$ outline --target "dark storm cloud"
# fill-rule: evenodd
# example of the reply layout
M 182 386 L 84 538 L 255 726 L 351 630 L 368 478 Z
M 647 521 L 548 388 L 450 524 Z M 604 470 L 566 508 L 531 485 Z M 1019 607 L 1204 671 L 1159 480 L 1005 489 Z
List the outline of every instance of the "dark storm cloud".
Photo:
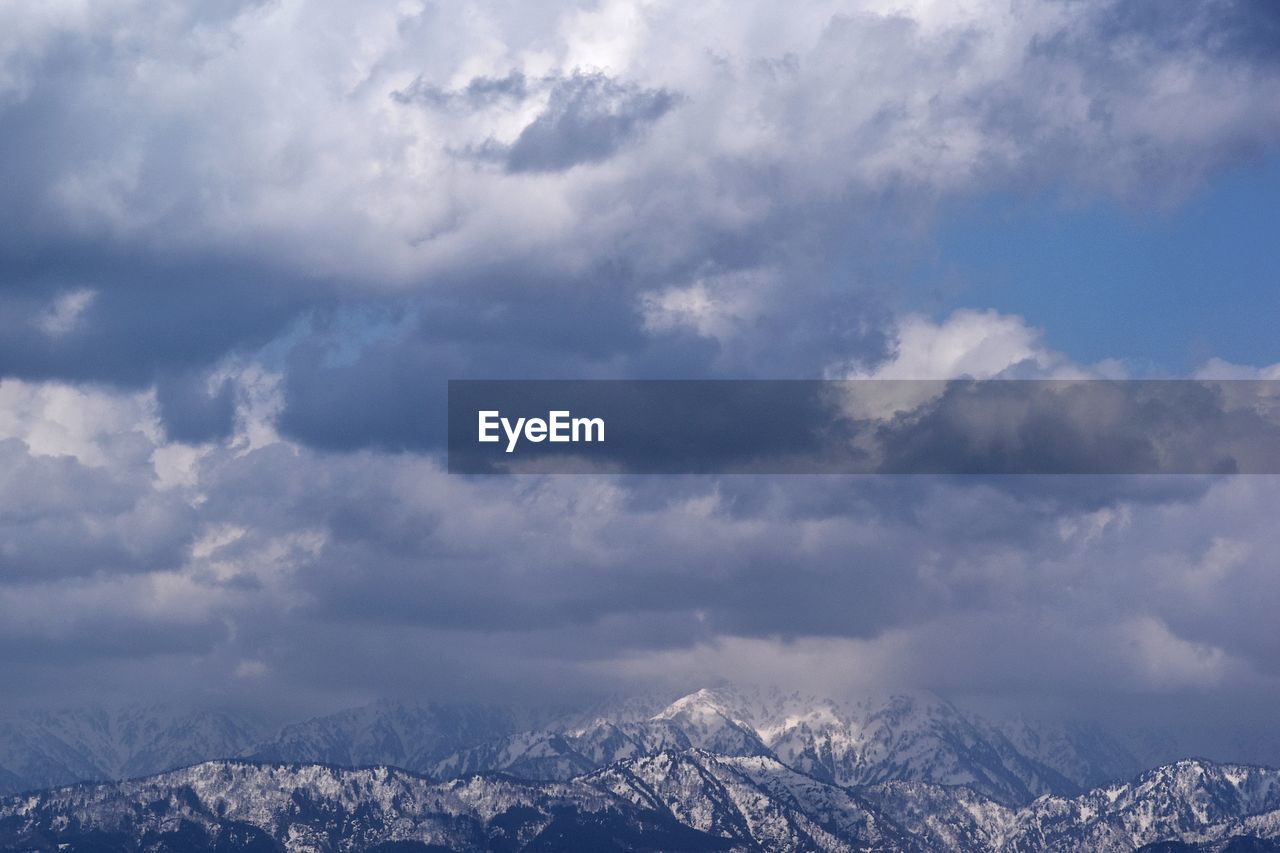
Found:
M 194 624 L 182 619 L 152 618 L 125 620 L 104 613 L 95 618 L 92 614 L 67 625 L 52 624 L 42 631 L 32 631 L 29 626 L 0 628 L 0 667 L 37 664 L 43 666 L 105 666 L 116 660 L 128 661 L 153 659 L 168 656 L 183 658 L 209 653 L 227 639 L 227 626 L 222 620 L 211 619 Z
M 495 691 L 501 698 L 716 672 L 904 672 L 917 682 L 1097 692 L 1190 690 L 1275 666 L 1274 489 L 1251 479 L 977 478 L 760 479 L 450 478 L 438 467 L 445 380 L 462 377 L 814 378 L 873 368 L 894 352 L 895 313 L 921 309 L 902 262 L 922 250 L 937 198 L 1022 187 L 1104 194 L 1145 206 L 1163 185 L 1197 186 L 1279 139 L 1269 6 L 1236 2 L 1161 14 L 1153 3 L 1031 2 L 960 18 L 948 4 L 905 4 L 901 14 L 819 16 L 776 4 L 734 6 L 732 24 L 689 4 L 655 8 L 622 25 L 608 17 L 619 8 L 308 2 L 302 15 L 281 4 L 219 4 L 215 14 L 171 4 L 10 5 L 0 20 L 0 335 L 0 377 L 25 379 L 0 417 L 0 626 L 0 681 L 59 703 L 72 691 L 254 693 L 265 704 L 366 693 Z M 972 431 L 948 399 L 901 433 L 900 457 L 943 467 Z M 1066 443 L 1077 462 L 1088 445 L 1031 418 L 1023 455 Z M 119 410 L 64 397 L 59 381 L 107 386 Z
M 456 106 L 472 109 L 480 109 L 504 99 L 524 100 L 530 93 L 529 82 L 522 72 L 514 70 L 502 77 L 474 77 L 465 87 L 455 90 L 446 89 L 418 77 L 410 86 L 392 93 L 392 98 L 398 102 L 408 104 L 418 103 L 437 108 Z
M 1267 0 L 1216 0 L 1175 10 L 1157 0 L 1122 0 L 1100 7 L 1094 14 L 1099 44 L 1115 43 L 1121 39 L 1146 44 L 1161 51 L 1187 51 L 1204 50 L 1217 57 L 1229 61 L 1280 62 L 1280 8 Z
M 261 346 L 284 331 L 296 317 L 332 301 L 333 282 L 301 279 L 261 263 L 202 256 L 157 256 L 76 243 L 56 249 L 47 247 L 31 253 L 0 253 L 0 375 L 32 379 L 47 378 L 100 381 L 135 387 L 153 383 L 160 375 L 212 365 L 235 348 Z M 50 327 L 46 320 L 60 298 L 77 291 L 89 296 L 79 316 L 66 318 L 65 328 Z
M 365 454 L 319 463 L 267 448 L 225 465 L 204 510 L 207 516 L 268 532 L 322 524 L 328 536 L 303 567 L 309 604 L 294 615 L 371 629 L 389 623 L 459 631 L 556 631 L 625 615 L 662 620 L 705 610 L 704 630 L 763 636 L 821 634 L 862 638 L 925 618 L 938 606 L 984 609 L 1008 598 L 999 576 L 968 578 L 953 585 L 945 575 L 994 551 L 1018 552 L 1020 561 L 1069 555 L 1072 548 L 1057 535 L 1062 507 L 1026 502 L 989 484 L 878 477 L 854 482 L 757 477 L 748 484 L 700 478 L 655 486 L 660 501 L 630 501 L 630 490 L 603 477 L 556 482 L 466 481 L 442 476 L 423 464 Z M 942 542 L 948 550 L 933 579 L 920 576 L 919 568 Z M 592 496 L 596 491 L 618 496 L 619 506 Z M 705 513 L 693 509 L 710 500 L 715 508 Z
M 540 93 L 545 93 L 546 105 L 532 122 L 526 125 L 514 141 L 507 145 L 491 139 L 471 148 L 475 157 L 502 161 L 509 172 L 558 172 L 583 163 L 593 163 L 608 159 L 678 104 L 681 96 L 664 89 L 648 89 L 596 72 L 576 71 L 566 76 L 553 75 L 531 80 L 516 69 L 501 77 L 475 76 L 462 88 L 450 89 L 429 82 L 420 76 L 409 87 L 392 92 L 391 98 L 400 104 L 459 111 L 482 111 L 497 105 L 521 103 Z
M 496 369 L 565 360 L 541 376 L 613 369 L 615 375 L 819 375 L 834 361 L 878 357 L 887 314 L 875 292 L 895 288 L 893 264 L 875 264 L 887 249 L 869 220 L 918 219 L 939 187 L 966 187 L 973 177 L 1015 183 L 1029 171 L 1050 182 L 1157 165 L 1162 174 L 1200 176 L 1272 138 L 1270 117 L 1243 104 L 1204 140 L 1160 137 L 1164 124 L 1129 127 L 1154 85 L 1156 62 L 1175 66 L 1189 50 L 1223 60 L 1221 32 L 1263 33 L 1270 15 L 1260 3 L 1221 3 L 1220 14 L 1158 15 L 1149 3 L 1081 4 L 1081 15 L 1008 36 L 1029 50 L 1006 74 L 962 88 L 954 68 L 975 62 L 1003 22 L 977 20 L 962 28 L 931 27 L 926 16 L 835 15 L 791 53 L 687 59 L 686 80 L 663 77 L 662 52 L 682 46 L 655 29 L 652 69 L 528 73 L 508 58 L 459 84 L 447 83 L 466 58 L 456 39 L 418 44 L 450 29 L 413 16 L 393 20 L 395 37 L 356 87 L 342 80 L 344 62 L 289 76 L 328 57 L 304 53 L 277 70 L 290 85 L 264 89 L 239 63 L 284 61 L 305 37 L 279 45 L 257 29 L 272 7 L 238 3 L 153 17 L 126 9 L 33 38 L 13 62 L 13 93 L 0 104 L 0 165 L 7 191 L 0 263 L 0 373 L 148 385 L 162 373 L 208 368 L 230 353 L 258 348 L 312 312 L 399 300 L 410 311 L 425 294 L 495 263 L 503 281 L 469 299 L 446 293 L 421 326 L 424 337 L 461 338 L 447 327 L 474 329 L 477 355 L 453 353 L 452 361 L 469 363 L 510 342 Z M 703 261 L 712 273 L 773 267 L 778 280 L 754 312 L 713 333 L 678 317 L 655 327 L 636 315 L 640 299 L 697 283 Z M 625 149 L 646 152 L 659 119 L 698 144 L 683 158 L 636 159 L 602 184 L 574 184 L 573 165 L 615 158 Z M 525 247 L 510 228 L 548 219 L 519 182 L 525 172 L 541 172 L 564 229 Z M 63 292 L 94 291 L 81 323 L 59 337 L 42 330 L 37 320 Z M 470 171 L 447 155 L 489 140 L 512 174 Z M 1185 95 L 1220 95 L 1213 62 L 1187 65 L 1196 76 Z M 1262 58 L 1241 48 L 1230 54 L 1261 92 L 1270 81 Z M 309 19 L 322 33 L 360 24 L 327 7 Z M 435 345 L 406 339 L 406 362 L 438 361 Z M 1089 113 L 1072 124 L 1052 98 L 1086 99 Z M 292 424 L 324 420 L 298 391 Z M 374 383 L 389 357 L 371 359 L 356 385 Z M 466 236 L 445 263 L 429 255 L 433 246 Z M 1147 65 L 1137 69 L 1120 61 L 1134 42 Z M 972 153 L 929 140 L 974 137 Z M 1161 121 L 1184 114 L 1173 105 L 1140 116 Z M 733 284 L 711 298 L 724 303 L 752 286 Z M 290 378 L 292 389 L 323 387 L 324 379 Z M 531 121 L 520 110 L 542 96 L 547 102 Z M 207 28 L 204 41 L 185 38 L 193 21 Z M 917 86 L 935 93 L 918 113 Z M 384 274 L 404 288 L 388 295 Z M 1177 40 L 1167 29 L 1203 33 Z M 556 292 L 555 280 L 581 293 Z M 422 70 L 438 54 L 443 66 Z
M 881 470 L 887 473 L 978 474 L 1280 474 L 1280 426 L 1269 411 L 1280 387 L 1271 382 L 1105 381 L 1051 381 L 961 381 L 945 383 L 945 390 L 919 410 L 902 414 L 877 431 L 885 449 Z
M 664 90 L 647 90 L 631 85 L 622 84 L 602 74 L 576 74 L 552 87 L 547 108 L 521 132 L 506 154 L 506 168 L 512 172 L 540 172 L 564 170 L 578 164 L 605 160 L 675 106 L 679 99 L 675 94 Z
M 235 404 L 233 382 L 224 378 L 212 391 L 208 387 L 208 381 L 204 377 L 188 375 L 164 378 L 156 384 L 156 396 L 166 433 L 170 440 L 193 444 L 224 439 L 230 435 L 234 426 Z
M 1039 475 L 1280 474 L 1280 423 L 1272 410 L 1280 396 L 1280 383 L 1262 380 L 1205 381 L 1185 380 L 973 380 L 927 381 L 881 379 L 856 381 L 682 380 L 603 381 L 455 380 L 449 384 L 449 470 L 463 474 L 540 471 L 550 473 L 590 470 L 637 474 L 768 473 L 793 474 Z M 552 411 L 564 412 L 564 443 L 503 438 L 509 424 L 545 417 Z M 604 434 L 579 443 L 567 435 L 570 417 L 599 419 Z M 478 440 L 477 416 L 489 411 L 491 442 Z
M 426 467 L 367 455 L 321 466 L 275 451 L 255 454 L 224 469 L 226 490 L 211 497 L 208 516 L 267 529 L 291 529 L 323 519 L 328 538 L 298 569 L 307 603 L 241 634 L 243 643 L 259 647 L 284 678 L 321 679 L 336 663 L 297 650 L 277 657 L 264 633 L 291 646 L 314 634 L 326 646 L 345 635 L 361 648 L 397 634 L 424 638 L 361 676 L 370 683 L 420 681 L 422 665 L 454 685 L 463 660 L 484 661 L 486 682 L 512 684 L 514 662 L 485 658 L 482 637 L 519 637 L 522 650 L 543 649 L 517 665 L 528 672 L 553 672 L 583 658 L 583 637 L 591 637 L 589 657 L 603 661 L 652 649 L 672 652 L 725 635 L 760 639 L 816 637 L 867 642 L 920 627 L 926 637 L 939 620 L 960 623 L 1044 610 L 1069 622 L 1078 607 L 1091 614 L 1085 623 L 1123 632 L 1116 622 L 1190 601 L 1180 569 L 1135 563 L 1116 518 L 1029 502 L 984 483 L 903 478 L 833 484 L 824 509 L 816 510 L 810 497 L 826 483 L 784 478 L 753 480 L 754 507 L 742 507 L 726 486 L 713 480 L 686 481 L 644 510 L 630 503 L 615 507 L 607 495 L 626 491 L 608 480 L 526 481 L 518 490 L 440 479 Z M 1169 550 L 1195 554 L 1205 533 L 1186 526 Z M 1051 649 L 1030 643 L 1002 657 L 1033 660 Z M 1163 575 L 1169 603 L 1142 597 L 1155 578 Z M 924 657 L 913 662 L 915 677 L 936 678 Z M 1057 630 L 1055 643 L 1078 643 L 1066 624 Z M 1082 525 L 1081 533 L 1064 534 L 1063 520 Z M 1096 546 L 1081 548 L 1082 536 L 1100 536 Z
M 606 267 L 591 276 L 610 282 L 610 290 L 600 290 L 591 279 L 557 281 L 514 270 L 479 281 L 461 282 L 439 296 L 401 304 L 407 321 L 367 341 L 354 357 L 336 364 L 325 356 L 338 343 L 319 333 L 296 345 L 288 364 L 281 427 L 289 436 L 320 447 L 442 451 L 445 442 L 446 384 L 449 379 L 509 377 L 540 379 L 633 377 L 683 379 L 744 374 L 784 376 L 817 375 L 836 358 L 876 359 L 885 352 L 888 337 L 881 325 L 867 322 L 882 311 L 866 298 L 802 280 L 771 283 L 761 296 L 771 306 L 738 341 L 718 341 L 686 328 L 650 330 L 638 302 L 655 281 Z M 735 260 L 733 248 L 724 249 L 726 263 Z
M 182 563 L 196 520 L 191 507 L 164 494 L 154 492 L 145 466 L 150 443 L 139 434 L 114 438 L 107 448 L 115 457 L 132 465 L 135 471 L 113 471 L 82 464 L 73 457 L 32 456 L 23 443 L 15 439 L 0 440 L 0 541 L 0 568 L 8 581 L 38 581 L 101 573 L 142 574 Z
M 816 631 L 867 636 L 922 606 L 918 586 L 900 583 L 913 548 L 889 534 L 874 549 L 843 550 L 848 541 L 838 530 L 819 552 L 797 563 L 794 534 L 786 534 L 789 496 L 805 490 L 780 483 L 773 487 L 774 506 L 765 514 L 722 527 L 714 520 L 703 533 L 709 539 L 692 548 L 683 539 L 694 531 L 678 504 L 652 517 L 611 514 L 596 521 L 605 549 L 567 547 L 557 532 L 583 511 L 566 505 L 571 517 L 558 518 L 556 490 L 546 496 L 552 503 L 540 509 L 522 499 L 511 505 L 505 490 L 438 483 L 441 495 L 411 500 L 413 473 L 391 475 L 396 464 L 378 461 L 373 477 L 368 458 L 311 470 L 285 454 L 259 454 L 236 465 L 225 493 L 212 497 L 207 513 L 291 528 L 306 519 L 324 519 L 330 538 L 304 569 L 311 606 L 300 612 L 330 624 L 377 625 L 396 623 L 462 631 L 563 629 L 625 614 L 686 614 L 703 607 L 713 613 L 712 625 L 752 633 Z M 499 500 L 489 521 L 482 509 L 477 517 L 487 543 L 459 537 L 457 512 L 466 503 Z M 542 519 L 507 524 L 524 514 L 520 504 Z M 828 518 L 838 519 L 851 509 L 846 503 Z M 795 589 L 783 595 L 780 588 L 793 580 Z M 742 535 L 763 521 L 767 529 Z
M 582 375 L 607 370 L 634 370 L 650 351 L 675 369 L 686 358 L 684 369 L 700 369 L 708 363 L 706 344 L 695 341 L 663 351 L 644 339 L 635 312 L 625 299 L 587 288 L 564 288 L 561 283 L 542 281 L 525 289 L 515 277 L 480 295 L 460 290 L 431 300 L 414 300 L 404 306 L 409 322 L 384 329 L 344 363 L 325 358 L 331 347 L 341 342 L 319 333 L 295 347 L 289 358 L 280 428 L 292 437 L 317 446 L 339 449 L 374 447 L 396 450 L 441 451 L 445 438 L 445 392 L 447 379 L 463 376 L 498 376 L 516 373 L 528 376 Z M 559 289 L 559 298 L 547 293 Z
M 99 496 L 81 480 L 47 493 L 43 504 L 19 490 L 13 499 L 42 518 L 101 519 L 160 502 L 188 513 L 156 523 L 177 542 L 155 544 L 147 571 L 122 586 L 119 572 L 94 570 L 121 547 L 109 541 L 70 552 L 46 545 L 38 581 L 0 587 L 12 647 L 30 652 L 12 671 L 36 657 L 67 662 L 76 644 L 102 637 L 108 658 L 165 660 L 179 650 L 195 668 L 156 663 L 150 690 L 197 677 L 236 686 L 229 672 L 247 659 L 267 668 L 273 683 L 320 691 L 349 685 L 363 650 L 378 657 L 356 680 L 372 692 L 396 692 L 408 684 L 463 692 L 503 684 L 510 695 L 538 695 L 537 683 L 555 672 L 558 687 L 585 689 L 600 680 L 580 668 L 646 654 L 676 654 L 727 636 L 771 643 L 777 638 L 879 643 L 904 634 L 925 645 L 911 653 L 912 678 L 952 677 L 929 669 L 931 633 L 941 623 L 977 625 L 947 643 L 987 643 L 985 618 L 1027 619 L 1046 610 L 1062 621 L 1052 643 L 1074 645 L 1073 613 L 1123 637 L 1125 619 L 1165 618 L 1246 658 L 1268 652 L 1263 628 L 1207 618 L 1191 624 L 1199 573 L 1218 570 L 1200 561 L 1215 536 L 1246 537 L 1266 501 L 1244 498 L 1254 515 L 1227 529 L 1212 520 L 1221 509 L 1171 501 L 1168 489 L 1147 505 L 1122 493 L 1102 508 L 1054 497 L 1052 489 L 1013 490 L 972 478 L 689 478 L 629 484 L 608 478 L 526 478 L 477 481 L 448 477 L 426 458 L 370 452 L 329 454 L 272 442 L 249 452 L 214 447 L 201 463 L 198 487 L 169 486 L 126 499 L 119 485 Z M 1028 639 L 1020 652 L 1005 651 L 1001 665 L 1038 684 L 1034 662 L 1053 651 Z M 1271 584 L 1222 586 L 1219 607 L 1240 607 L 1239 594 L 1272 602 Z M 146 527 L 116 519 L 105 525 L 137 554 Z M 24 475 L 17 446 L 13 469 L 20 479 L 49 484 L 50 473 Z M 1255 557 L 1236 556 L 1258 579 L 1264 570 Z M 78 577 L 70 586 L 49 584 L 58 571 Z M 33 616 L 59 601 L 54 623 Z M 971 664 L 971 678 L 1004 677 Z M 1138 662 L 1113 664 L 1118 680 Z M 65 459 L 64 469 L 89 473 Z

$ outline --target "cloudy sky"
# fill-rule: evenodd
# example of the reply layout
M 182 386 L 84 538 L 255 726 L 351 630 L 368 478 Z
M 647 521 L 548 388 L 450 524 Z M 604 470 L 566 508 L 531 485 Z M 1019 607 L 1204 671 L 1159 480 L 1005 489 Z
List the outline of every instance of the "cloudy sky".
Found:
M 47 2 L 0 4 L 0 672 L 7 701 L 63 705 L 106 694 L 308 711 L 387 695 L 525 700 L 740 680 L 839 692 L 899 685 L 1080 713 L 1123 707 L 1203 725 L 1205 708 L 1228 696 L 1240 717 L 1263 718 L 1280 698 L 1280 529 L 1275 524 L 1276 477 L 1122 479 L 462 477 L 445 474 L 440 431 L 447 378 L 765 378 L 1013 376 L 1279 376 L 1280 12 L 1270 0 L 847 0 L 840 2 L 355 3 L 344 0 Z

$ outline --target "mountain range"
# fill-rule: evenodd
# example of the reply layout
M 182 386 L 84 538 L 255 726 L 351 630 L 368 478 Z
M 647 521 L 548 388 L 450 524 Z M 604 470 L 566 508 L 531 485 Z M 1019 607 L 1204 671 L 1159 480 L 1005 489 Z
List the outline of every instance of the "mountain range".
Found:
M 1110 734 L 1097 726 L 986 718 L 929 693 L 902 693 L 843 702 L 781 691 L 710 688 L 669 700 L 632 699 L 570 714 L 518 715 L 491 707 L 387 701 L 287 725 L 270 733 L 250 720 L 215 712 L 179 713 L 156 706 L 15 715 L 0 722 L 0 783 L 13 793 L 0 802 L 0 849 L 167 850 L 537 850 L 541 849 L 822 850 L 1136 850 L 1280 850 L 1280 770 L 1199 760 L 1156 762 L 1142 740 Z
M 438 782 L 399 769 L 213 761 L 133 781 L 67 787 L 0 800 L 0 846 L 8 850 L 289 851 L 539 851 L 683 850 L 688 851 L 983 851 L 1280 850 L 1280 770 L 1187 760 L 1072 797 L 1044 796 L 1020 807 L 1006 807 L 967 788 L 898 781 L 858 787 L 835 786 L 794 770 L 767 756 L 729 757 L 694 749 L 628 759 L 565 782 L 537 782 L 496 774 Z
M 115 780 L 150 774 L 214 758 L 243 755 L 266 736 L 267 730 L 250 718 L 224 712 L 176 710 L 162 705 L 136 704 L 116 707 L 98 706 L 58 711 L 29 711 L 0 718 L 0 792 L 49 787 L 87 780 Z
M 631 699 L 572 714 L 546 716 L 536 725 L 522 725 L 513 713 L 487 706 L 384 701 L 283 726 L 271 734 L 255 720 L 219 711 L 177 712 L 158 705 L 17 714 L 0 721 L 0 792 L 43 788 L 76 782 L 120 780 L 219 758 L 249 758 L 262 762 L 400 767 L 438 780 L 493 771 L 538 781 L 564 781 L 631 757 L 692 749 L 736 757 L 771 757 L 801 772 L 838 785 L 864 785 L 893 780 L 967 786 L 999 802 L 1014 806 L 1046 793 L 1072 794 L 1106 781 L 1125 778 L 1174 755 L 1139 755 L 1131 743 L 1091 725 L 994 720 L 970 713 L 931 693 L 899 693 L 846 702 L 774 690 L 745 690 L 724 687 L 699 690 L 671 701 Z

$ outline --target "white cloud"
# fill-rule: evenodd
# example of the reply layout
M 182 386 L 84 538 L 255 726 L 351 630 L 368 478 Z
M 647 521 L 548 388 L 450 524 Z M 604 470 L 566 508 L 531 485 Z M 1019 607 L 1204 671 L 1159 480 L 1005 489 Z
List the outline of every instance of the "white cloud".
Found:
M 234 671 L 235 677 L 245 679 L 257 679 L 266 676 L 270 671 L 270 667 L 262 661 L 256 660 L 244 660 L 237 664 Z
M 641 307 L 645 328 L 651 331 L 666 331 L 685 328 L 705 337 L 726 341 L 738 335 L 766 310 L 764 293 L 778 286 L 776 272 L 764 270 L 740 272 L 701 277 L 689 285 L 669 288 L 642 296 Z
M 11 433 L 44 435 L 45 449 L 73 447 L 59 432 L 90 404 L 102 422 L 68 454 L 31 456 L 65 466 L 36 479 L 40 492 L 8 490 L 0 508 L 8 565 L 23 572 L 21 583 L 0 583 L 5 641 L 13 648 L 67 647 L 86 660 L 103 641 L 132 666 L 162 646 L 187 648 L 181 663 L 155 663 L 148 676 L 154 689 L 198 675 L 211 690 L 266 673 L 324 692 L 350 661 L 317 659 L 313 643 L 335 644 L 356 655 L 406 631 L 437 637 L 433 643 L 405 641 L 396 659 L 378 664 L 383 687 L 440 668 L 536 691 L 546 672 L 583 682 L 686 684 L 720 676 L 831 692 L 889 685 L 1001 690 L 1171 691 L 1263 685 L 1275 642 L 1263 614 L 1280 605 L 1280 592 L 1265 556 L 1280 547 L 1271 517 L 1273 478 L 1238 478 L 1169 498 L 1120 497 L 1102 508 L 1046 492 L 1029 497 L 988 485 L 936 482 L 887 484 L 798 481 L 684 483 L 676 494 L 609 477 L 457 480 L 428 458 L 367 453 L 332 455 L 264 435 L 250 448 L 235 438 L 202 448 L 199 459 L 167 478 L 150 473 L 170 446 L 129 418 L 150 419 L 147 400 L 126 394 L 61 398 L 69 389 L 5 384 Z M 1012 342 L 991 365 L 1042 348 L 1010 323 L 994 323 Z M 107 480 L 57 481 L 104 464 Z M 123 455 L 111 450 L 129 434 L 143 445 Z
M 1262 367 L 1258 367 L 1234 364 L 1219 358 L 1213 358 L 1193 372 L 1193 378 L 1209 380 L 1280 380 L 1280 363 Z
M 85 288 L 63 293 L 56 297 L 48 308 L 34 319 L 36 326 L 46 334 L 52 337 L 60 337 L 73 331 L 83 323 L 85 313 L 92 304 L 96 295 L 96 291 Z
M 114 393 L 109 390 L 53 382 L 35 383 L 5 378 L 0 383 L 0 438 L 15 438 L 21 440 L 33 454 L 40 456 L 70 456 L 85 465 L 101 467 L 119 461 L 117 438 L 123 434 L 136 433 L 148 441 L 155 440 L 160 431 L 151 396 L 145 393 Z
M 721 344 L 751 338 L 755 366 L 790 347 L 788 300 L 802 290 L 861 286 L 811 275 L 804 258 L 848 258 L 861 245 L 838 214 L 885 192 L 915 213 L 946 194 L 1050 185 L 1150 202 L 1153 186 L 1184 193 L 1227 163 L 1280 138 L 1280 67 L 1208 57 L 1209 43 L 1171 50 L 1137 37 L 1098 39 L 1090 17 L 1109 8 L 1103 0 L 762 2 L 609 2 L 559 5 L 298 2 L 188 5 L 135 2 L 7 4 L 0 9 L 0 110 L 29 106 L 24 134 L 61 144 L 15 151 L 0 169 L 31 203 L 13 222 L 42 240 L 97 240 L 159 259 L 184 250 L 244 259 L 321 281 L 326 294 L 465 284 L 476 270 L 516 270 L 541 283 L 573 276 L 614 289 L 608 270 L 625 269 L 642 284 L 622 295 L 654 334 L 686 330 Z M 1276 661 L 1275 488 L 1262 477 L 1164 497 L 1118 497 L 1105 507 L 1051 490 L 1029 496 L 985 486 L 814 482 L 658 486 L 595 478 L 451 479 L 434 460 L 407 454 L 326 453 L 293 443 L 276 430 L 286 378 L 246 357 L 214 356 L 209 388 L 232 381 L 237 413 L 231 438 L 196 449 L 165 441 L 153 394 L 37 382 L 1 382 L 0 633 L 29 662 L 60 641 L 53 663 L 108 653 L 142 662 L 179 646 L 209 668 L 147 669 L 138 684 L 266 674 L 325 690 L 353 672 L 319 647 L 358 657 L 379 689 L 451 672 L 539 689 L 555 675 L 823 680 L 864 687 L 878 681 L 1111 690 L 1239 684 Z M 940 320 L 909 313 L 895 320 L 891 357 L 872 367 L 832 361 L 830 375 L 879 378 L 1114 375 L 1118 367 L 1076 365 L 1019 316 L 961 310 Z M 577 72 L 605 74 L 629 93 L 671 91 L 679 103 L 600 157 L 568 159 L 537 173 L 512 173 L 499 156 L 550 104 L 556 84 Z M 84 289 L 56 292 L 20 322 L 43 346 L 66 344 L 108 308 L 114 293 Z M 472 104 L 462 95 L 476 79 L 505 80 L 516 71 L 528 88 Z M 1280 377 L 1280 371 L 1209 362 L 1205 374 Z M 443 102 L 404 96 L 418 86 L 445 93 Z M 728 243 L 737 268 L 709 260 Z
M 1071 366 L 1065 357 L 1048 349 L 1044 344 L 1040 330 L 1029 327 L 1021 317 L 989 311 L 958 310 L 939 323 L 919 315 L 907 315 L 899 320 L 896 327 L 894 353 L 891 358 L 870 370 L 852 371 L 846 374 L 846 378 L 869 379 L 947 379 L 962 378 L 985 379 L 998 377 L 1014 370 L 1021 370 L 1038 377 L 1056 376 L 1059 370 Z
M 39 96 L 79 144 L 23 155 L 41 159 L 33 220 L 149 246 L 229 249 L 276 257 L 297 269 L 337 271 L 394 280 L 453 270 L 482 258 L 573 265 L 643 228 L 657 255 L 676 250 L 686 262 L 706 246 L 680 244 L 694 234 L 763 224 L 781 210 L 904 186 L 931 193 L 978 190 L 995 181 L 1045 180 L 1045 163 L 1074 187 L 1107 192 L 1192 188 L 1223 160 L 1275 138 L 1280 128 L 1272 110 L 1280 80 L 1273 66 L 1218 62 L 1130 39 L 1111 51 L 1089 28 L 1107 3 L 826 2 L 798 7 L 763 3 L 612 2 L 522 9 L 503 4 L 362 6 L 325 0 L 226 7 L 221 12 L 136 1 L 103 7 L 68 4 L 8 5 L 0 15 L 0 84 L 9 103 Z M 609 161 L 556 174 L 518 175 L 459 154 L 514 139 L 544 103 L 540 94 L 467 110 L 436 110 L 392 97 L 418 80 L 449 89 L 518 71 L 533 79 L 596 70 L 633 84 L 681 93 L 681 105 Z M 96 59 L 57 77 L 44 74 L 41 65 L 94 41 Z
M 892 356 L 873 367 L 839 364 L 828 369 L 827 374 L 832 379 L 903 380 L 939 380 L 935 382 L 895 382 L 867 389 L 855 385 L 847 386 L 845 407 L 853 416 L 883 418 L 915 408 L 939 395 L 946 389 L 945 379 L 1035 378 L 1084 378 L 1098 373 L 1074 365 L 1065 356 L 1046 347 L 1040 330 L 1029 327 L 1021 317 L 995 312 L 960 309 L 939 322 L 912 313 L 898 319 L 892 331 Z

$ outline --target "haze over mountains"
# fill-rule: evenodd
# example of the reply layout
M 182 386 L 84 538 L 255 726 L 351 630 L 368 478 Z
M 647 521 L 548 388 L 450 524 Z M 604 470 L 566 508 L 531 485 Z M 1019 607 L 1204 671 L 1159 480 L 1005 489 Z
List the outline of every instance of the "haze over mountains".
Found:
M 6 792 L 55 786 L 79 781 L 122 779 L 155 773 L 213 758 L 242 755 L 267 735 L 267 730 L 250 718 L 216 711 L 178 711 L 162 705 L 139 704 L 114 707 L 96 706 L 71 710 L 22 712 L 0 718 L 0 788 Z
M 840 785 L 864 785 L 896 780 L 967 786 L 1002 803 L 1017 804 L 1047 793 L 1067 794 L 1131 775 L 1172 756 L 1137 755 L 1133 746 L 1093 725 L 985 719 L 930 693 L 884 695 L 845 703 L 795 693 L 721 688 L 699 690 L 670 702 L 640 699 L 606 705 L 585 712 L 521 719 L 511 712 L 486 706 L 384 701 L 282 726 L 273 733 L 253 720 L 222 712 L 176 712 L 158 705 L 17 714 L 0 723 L 0 778 L 9 792 L 77 782 L 115 780 L 151 774 L 211 759 L 244 758 L 267 762 L 328 764 L 349 767 L 389 765 L 441 780 L 491 771 L 539 781 L 565 781 L 622 760 L 693 748 L 724 756 L 771 758 L 822 781 Z

